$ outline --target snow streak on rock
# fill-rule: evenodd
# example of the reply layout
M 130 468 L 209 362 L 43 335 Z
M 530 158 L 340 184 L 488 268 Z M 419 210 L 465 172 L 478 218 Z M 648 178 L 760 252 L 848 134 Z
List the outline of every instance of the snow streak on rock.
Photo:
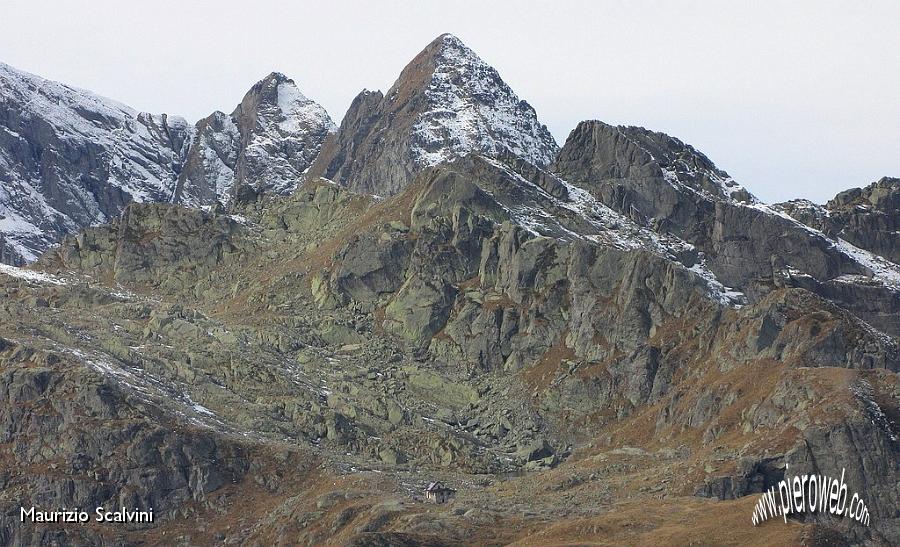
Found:
M 586 222 L 593 229 L 589 232 L 575 232 L 562 224 L 556 211 L 536 205 L 504 205 L 511 218 L 534 235 L 549 236 L 557 235 L 560 239 L 573 240 L 579 239 L 623 250 L 644 250 L 679 263 L 703 279 L 707 286 L 710 296 L 724 305 L 739 307 L 747 302 L 744 293 L 723 285 L 707 266 L 700 252 L 700 262 L 683 264 L 679 257 L 693 254 L 694 245 L 671 234 L 659 233 L 640 225 L 596 199 L 590 192 L 555 175 L 549 175 L 566 190 L 566 199 L 557 198 L 498 161 L 488 159 L 494 166 L 503 170 L 521 185 L 533 188 L 553 207 L 570 211 Z

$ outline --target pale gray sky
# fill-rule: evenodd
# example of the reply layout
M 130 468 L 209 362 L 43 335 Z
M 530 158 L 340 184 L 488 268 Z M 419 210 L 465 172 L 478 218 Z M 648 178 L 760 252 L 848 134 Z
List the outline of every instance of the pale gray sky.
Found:
M 100 93 L 142 110 L 180 114 L 194 121 L 217 109 L 230 112 L 251 85 L 274 69 L 285 73 L 339 122 L 353 97 L 363 88 L 387 90 L 407 61 L 439 33 L 453 32 L 496 69 L 517 93 L 532 104 L 561 144 L 580 119 L 595 119 L 661 130 L 694 145 L 765 201 L 802 197 L 823 201 L 845 188 L 864 185 L 884 175 L 900 176 L 900 2 L 893 0 L 856 2 L 810 1 L 775 2 L 678 1 L 496 2 L 458 0 L 443 2 L 407 1 L 347 2 L 336 0 L 308 2 L 238 1 L 5 0 L 0 11 L 0 60 L 24 70 Z

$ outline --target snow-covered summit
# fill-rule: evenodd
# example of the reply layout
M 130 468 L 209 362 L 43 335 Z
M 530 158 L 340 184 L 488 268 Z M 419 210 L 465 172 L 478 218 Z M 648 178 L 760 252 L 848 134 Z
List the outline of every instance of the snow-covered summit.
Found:
M 331 133 L 336 131 L 337 127 L 322 106 L 308 98 L 299 90 L 294 81 L 285 77 L 279 73 L 274 74 L 278 82 L 276 87 L 277 95 L 277 104 L 280 114 L 279 129 L 287 133 L 296 133 L 311 127 L 320 128 Z
M 303 95 L 294 81 L 279 73 L 272 73 L 253 87 L 232 115 L 243 132 L 246 145 L 243 156 L 239 158 L 237 170 L 240 182 L 252 185 L 254 189 L 286 193 L 295 189 L 302 175 L 316 157 L 326 136 L 336 131 L 335 125 L 323 107 Z
M 427 100 L 428 110 L 421 113 L 413 129 L 414 139 L 412 151 L 418 163 L 429 166 L 454 157 L 476 152 L 489 156 L 498 156 L 508 152 L 541 167 L 552 162 L 558 150 L 557 144 L 547 128 L 539 122 L 535 111 L 528 103 L 520 99 L 501 78 L 498 72 L 455 36 L 445 33 L 433 43 L 433 58 L 434 69 L 424 94 Z
M 318 154 L 323 142 L 328 135 L 336 131 L 336 127 L 324 108 L 301 93 L 293 80 L 278 72 L 273 72 L 255 84 L 248 92 L 230 116 L 218 111 L 197 124 L 197 145 L 192 149 L 176 192 L 176 200 L 189 205 L 202 206 L 217 200 L 227 204 L 240 186 L 256 193 L 262 192 L 289 193 L 295 189 L 303 174 Z
M 397 80 L 386 93 L 364 91 L 356 97 L 342 122 L 340 130 L 323 148 L 323 152 L 311 169 L 310 175 L 328 178 L 360 192 L 385 196 L 397 193 L 407 186 L 418 173 L 427 167 L 472 153 L 490 157 L 516 156 L 534 165 L 545 166 L 551 162 L 559 148 L 547 128 L 539 121 L 533 107 L 518 97 L 501 78 L 499 73 L 453 35 L 444 34 L 432 41 L 402 70 Z

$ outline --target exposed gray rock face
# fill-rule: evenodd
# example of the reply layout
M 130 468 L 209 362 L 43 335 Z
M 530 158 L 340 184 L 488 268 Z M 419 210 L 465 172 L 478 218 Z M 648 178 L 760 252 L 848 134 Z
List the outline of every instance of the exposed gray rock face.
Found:
M 235 250 L 229 236 L 238 230 L 240 224 L 228 216 L 211 214 L 156 204 L 135 204 L 127 206 L 122 215 L 110 222 L 114 229 L 88 229 L 77 236 L 65 239 L 53 253 L 58 253 L 66 267 L 89 271 L 103 272 L 117 283 L 149 283 L 158 280 L 162 283 L 155 290 L 189 289 L 192 280 L 202 271 L 209 271 Z M 165 264 L 165 272 L 155 269 Z
M 190 206 L 208 205 L 220 200 L 227 203 L 231 196 L 231 191 L 234 184 L 234 173 L 241 148 L 241 134 L 231 117 L 218 111 L 195 124 L 194 144 L 190 147 L 185 163 L 186 167 L 180 175 L 174 191 L 174 201 Z
M 323 176 L 360 192 L 390 196 L 403 189 L 420 169 L 470 153 L 478 153 L 488 156 L 512 154 L 540 166 L 550 164 L 558 148 L 547 128 L 539 122 L 533 108 L 518 97 L 502 80 L 496 70 L 485 63 L 456 37 L 446 34 L 437 38 L 409 63 L 387 93 L 364 91 L 354 100 L 338 131 L 323 147 L 323 152 L 310 171 L 311 176 Z
M 242 443 L 199 426 L 172 428 L 167 418 L 147 412 L 146 401 L 124 391 L 109 378 L 90 368 L 73 364 L 71 355 L 30 347 L 0 337 L 0 438 L 6 447 L 5 456 L 10 462 L 0 474 L 1 487 L 39 508 L 80 508 L 92 512 L 95 507 L 153 510 L 156 522 L 182 514 L 187 503 L 221 504 L 210 496 L 224 488 L 241 482 L 265 484 L 269 479 L 263 469 L 267 456 L 250 452 Z M 0 499 L 0 540 L 4 545 L 103 544 L 99 536 L 78 526 L 52 527 L 20 523 L 18 498 L 3 495 Z M 296 473 L 310 465 L 310 459 L 289 455 L 284 461 L 293 461 Z M 44 470 L 36 482 L 25 470 L 32 467 Z M 128 489 L 119 489 L 113 484 L 130 484 Z M 148 529 L 146 523 L 135 528 Z
M 878 332 L 846 310 L 804 289 L 776 289 L 736 312 L 709 298 L 707 280 L 666 257 L 644 250 L 622 250 L 581 240 L 542 236 L 516 225 L 513 212 L 501 205 L 510 198 L 501 181 L 519 181 L 513 174 L 494 164 L 462 161 L 421 174 L 415 187 L 420 188 L 411 213 L 416 237 L 412 252 L 392 257 L 408 278 L 394 294 L 346 293 L 347 301 L 386 301 L 384 328 L 418 347 L 425 345 L 438 362 L 466 367 L 468 374 L 521 373 L 529 381 L 543 416 L 557 433 L 568 427 L 552 417 L 564 408 L 569 418 L 601 408 L 621 420 L 649 404 L 663 403 L 656 426 L 660 436 L 673 427 L 700 429 L 708 442 L 726 434 L 723 414 L 743 396 L 728 381 L 697 392 L 678 378 L 704 383 L 706 375 L 733 374 L 762 363 L 790 363 L 790 367 L 828 370 L 837 367 L 895 375 L 900 368 L 898 342 Z M 756 454 L 745 458 L 733 474 L 712 478 L 698 489 L 698 494 L 729 499 L 760 492 L 783 478 L 785 461 L 800 473 L 808 468 L 798 461 L 821 462 L 809 471 L 835 473 L 824 454 L 854 466 L 853 482 L 883 519 L 871 532 L 843 529 L 851 537 L 895 538 L 892 491 L 877 485 L 895 485 L 897 450 L 895 426 L 879 417 L 864 440 L 838 439 L 802 424 L 823 419 L 807 409 L 823 396 L 796 375 L 783 379 L 766 397 L 744 407 L 737 428 L 747 431 L 789 423 L 806 430 L 805 437 L 780 456 Z M 822 426 L 827 431 L 838 432 L 860 427 L 866 412 L 883 415 L 871 394 L 853 400 L 847 420 Z M 532 461 L 536 449 L 522 448 L 523 459 Z M 888 398 L 885 409 L 894 407 L 897 401 Z M 698 372 L 706 361 L 713 370 Z M 369 257 L 388 256 L 374 251 Z
M 3 330 L 41 333 L 36 342 L 92 349 L 82 364 L 108 376 L 125 393 L 137 393 L 163 416 L 192 416 L 217 433 L 252 431 L 253 454 L 273 438 L 311 448 L 331 459 L 355 458 L 390 471 L 405 464 L 468 473 L 549 469 L 568 456 L 566 445 L 592 442 L 634 419 L 642 433 L 677 446 L 689 437 L 698 456 L 678 464 L 703 466 L 721 460 L 702 453 L 706 444 L 724 447 L 718 458 L 746 458 L 741 467 L 702 474 L 689 491 L 722 498 L 751 494 L 775 479 L 777 468 L 799 446 L 797 432 L 839 428 L 855 419 L 848 385 L 867 377 L 878 405 L 870 411 L 893 416 L 896 400 L 885 396 L 900 365 L 897 343 L 838 306 L 802 288 L 773 289 L 754 304 L 736 308 L 701 269 L 689 269 L 669 251 L 675 237 L 656 235 L 657 243 L 625 216 L 589 201 L 583 188 L 530 166 L 471 157 L 424 170 L 403 194 L 386 201 L 373 200 L 321 180 L 288 197 L 239 204 L 240 217 L 161 204 L 132 206 L 116 222 L 68 239 L 38 262 L 46 272 L 60 271 L 60 285 L 6 281 Z M 884 440 L 863 472 L 872 481 L 890 481 L 897 448 Z M 889 494 L 873 488 L 866 490 L 880 524 L 871 531 L 892 538 Z M 116 289 L 74 281 L 79 272 Z M 91 365 L 99 352 L 108 368 Z M 332 518 L 309 515 L 311 523 Z M 894 426 L 882 420 L 886 436 Z
M 141 113 L 113 101 L 23 72 L 0 63 L 0 232 L 4 241 L 0 255 L 7 264 L 32 260 L 63 234 L 75 232 L 83 227 L 109 220 L 120 213 L 125 204 L 132 201 L 169 201 L 187 149 L 191 140 L 191 129 L 183 118 Z
M 192 206 L 210 205 L 217 200 L 226 204 L 236 195 L 248 192 L 251 196 L 266 192 L 282 194 L 293 191 L 304 173 L 318 154 L 324 139 L 337 128 L 322 107 L 304 96 L 297 88 L 294 81 L 279 73 L 273 73 L 253 86 L 230 116 L 217 111 L 196 125 L 196 143 L 191 149 L 175 192 L 175 201 Z
M 890 543 L 900 536 L 900 516 L 895 512 L 900 503 L 900 493 L 897 486 L 900 481 L 900 465 L 898 461 L 898 441 L 896 433 L 891 430 L 890 422 L 886 422 L 879 406 L 872 398 L 872 387 L 863 381 L 853 387 L 856 398 L 852 416 L 845 422 L 836 426 L 811 428 L 804 432 L 803 440 L 785 458 L 791 475 L 819 474 L 831 477 L 840 477 L 845 470 L 844 482 L 848 484 L 848 488 L 865 500 L 870 513 L 876 512 L 881 515 L 881 521 L 873 526 L 877 531 L 876 536 Z M 846 517 L 838 525 L 845 534 L 856 541 L 864 541 L 867 532 Z M 848 459 L 860 463 L 847 466 Z M 878 480 L 872 480 L 871 476 L 879 476 Z
M 108 99 L 0 65 L 0 262 L 13 265 L 31 261 L 63 236 L 115 218 L 129 202 L 178 202 L 195 207 L 228 202 L 239 190 L 251 197 L 263 192 L 290 193 L 318 153 L 324 138 L 336 128 L 323 108 L 302 95 L 291 80 L 276 72 L 254 85 L 230 117 L 218 111 L 192 127 L 181 117 L 141 113 Z
M 842 226 L 838 236 L 857 246 L 871 251 L 896 263 L 900 263 L 900 179 L 884 177 L 864 188 L 849 190 L 839 194 L 826 205 L 832 216 L 837 218 L 837 222 Z
M 611 126 L 600 122 L 582 122 L 571 134 L 551 169 L 563 178 L 590 191 L 597 199 L 641 225 L 660 233 L 672 234 L 695 246 L 702 254 L 701 260 L 724 285 L 739 289 L 754 300 L 775 286 L 803 286 L 833 299 L 888 332 L 897 333 L 898 324 L 892 318 L 899 308 L 900 268 L 876 255 L 870 254 L 794 219 L 775 207 L 760 203 L 702 155 L 676 139 L 640 128 Z

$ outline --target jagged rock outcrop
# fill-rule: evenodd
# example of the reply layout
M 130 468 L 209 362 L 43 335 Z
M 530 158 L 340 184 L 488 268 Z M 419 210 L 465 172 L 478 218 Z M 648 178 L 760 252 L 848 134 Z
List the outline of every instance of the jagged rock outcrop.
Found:
M 494 156 L 511 153 L 541 167 L 550 163 L 558 148 L 547 128 L 539 122 L 533 108 L 518 97 L 502 80 L 496 70 L 485 63 L 455 36 L 444 34 L 433 41 L 403 69 L 398 79 L 386 93 L 364 91 L 354 99 L 337 133 L 326 141 L 321 155 L 310 170 L 311 176 L 323 176 L 360 192 L 387 196 L 401 191 L 420 169 L 470 153 Z
M 807 225 L 823 232 L 830 237 L 843 239 L 860 248 L 865 249 L 896 263 L 900 263 L 900 190 L 900 179 L 888 177 L 884 177 L 863 188 L 850 189 L 840 193 L 823 206 L 804 200 L 792 200 L 775 206 Z
M 57 262 L 60 267 L 95 273 L 117 283 L 161 283 L 155 289 L 160 291 L 189 290 L 202 271 L 209 271 L 237 250 L 232 241 L 233 236 L 240 228 L 240 223 L 230 216 L 157 204 L 132 204 L 125 209 L 122 215 L 100 229 L 89 228 L 77 236 L 67 238 L 40 260 Z
M 838 236 L 859 247 L 870 251 L 896 263 L 900 263 L 900 179 L 884 177 L 864 188 L 848 190 L 839 194 L 826 204 L 834 223 L 839 227 Z

